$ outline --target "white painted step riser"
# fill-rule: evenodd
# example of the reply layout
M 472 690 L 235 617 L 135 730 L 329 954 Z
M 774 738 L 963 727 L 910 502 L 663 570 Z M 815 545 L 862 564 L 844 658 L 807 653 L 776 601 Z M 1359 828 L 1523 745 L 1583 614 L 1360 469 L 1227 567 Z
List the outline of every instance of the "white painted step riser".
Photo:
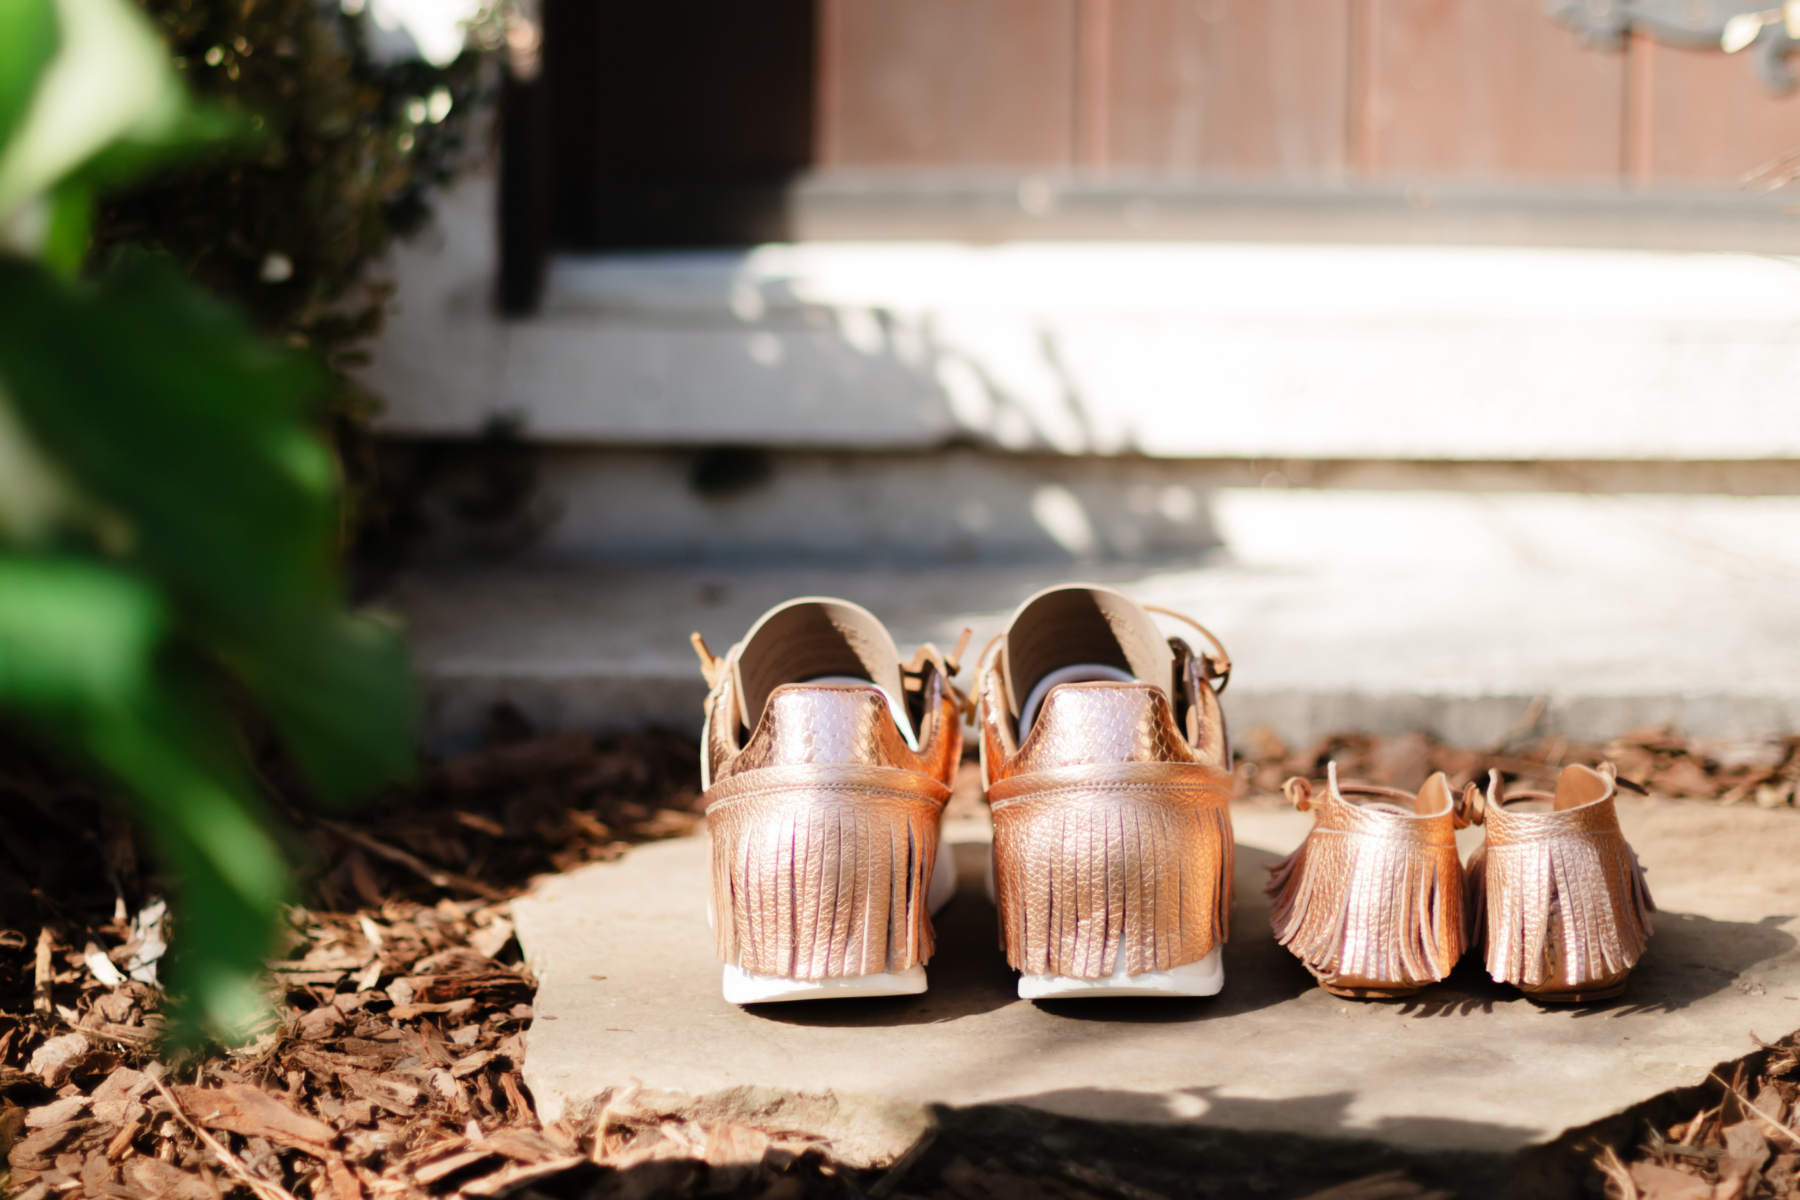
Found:
M 745 442 L 795 446 L 925 449 L 959 437 L 1006 450 L 1192 457 L 1686 459 L 1800 457 L 1800 408 L 1789 401 L 1800 373 L 1800 271 L 1789 260 L 1752 254 L 1449 246 L 1190 243 L 831 243 L 558 260 L 540 316 L 508 323 L 492 315 L 491 197 L 477 182 L 443 200 L 440 238 L 425 237 L 397 252 L 398 305 L 364 378 L 387 402 L 383 428 L 406 433 L 472 433 L 493 417 L 513 416 L 538 438 L 642 444 Z
M 1518 493 L 1643 492 L 1624 504 L 1752 515 L 1759 532 L 1739 549 L 1765 554 L 1800 512 L 1800 462 L 1737 467 L 1719 463 L 1584 464 L 1339 462 L 1016 456 L 961 449 L 924 454 L 751 451 L 762 476 L 718 493 L 695 484 L 709 451 L 542 445 L 533 447 L 537 484 L 515 513 L 497 520 L 469 520 L 466 499 L 487 471 L 478 442 L 462 448 L 463 464 L 419 498 L 430 532 L 414 547 L 415 561 L 489 563 L 503 550 L 510 562 L 579 563 L 597 561 L 753 567 L 808 562 L 845 565 L 900 561 L 926 563 L 1167 561 L 1228 548 L 1233 558 L 1246 558 L 1241 498 L 1247 490 L 1294 489 L 1300 503 L 1313 506 L 1311 545 L 1284 547 L 1288 562 L 1315 561 L 1356 540 L 1355 529 L 1387 526 L 1397 511 L 1433 508 L 1432 492 L 1453 496 L 1452 508 L 1489 503 L 1468 493 L 1498 493 L 1508 505 L 1556 506 L 1562 499 Z M 1430 516 L 1409 518 L 1405 537 L 1385 540 L 1377 555 L 1450 555 L 1467 564 L 1505 544 L 1491 525 L 1474 539 L 1451 531 L 1429 546 Z M 1595 543 L 1571 550 L 1565 537 L 1563 556 L 1576 560 Z
M 1145 460 L 1021 458 L 957 451 L 928 455 L 844 455 L 776 453 L 758 456 L 767 477 L 718 494 L 695 487 L 696 452 L 540 447 L 537 488 L 516 514 L 501 521 L 471 522 L 459 515 L 468 479 L 457 475 L 422 500 L 432 531 L 416 551 L 430 561 L 490 561 L 498 545 L 527 560 L 765 565 L 772 562 L 905 560 L 944 563 L 1154 558 L 1197 555 L 1220 546 L 1208 512 L 1208 492 L 1223 481 L 1241 482 L 1253 473 L 1252 464 L 1192 464 Z M 469 478 L 481 472 L 472 457 Z

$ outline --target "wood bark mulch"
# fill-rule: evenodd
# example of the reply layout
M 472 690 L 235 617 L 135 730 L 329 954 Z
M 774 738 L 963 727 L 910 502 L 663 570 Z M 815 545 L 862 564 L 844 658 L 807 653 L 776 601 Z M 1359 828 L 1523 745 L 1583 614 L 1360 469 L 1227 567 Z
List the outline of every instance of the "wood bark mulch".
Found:
M 597 740 L 579 732 L 540 734 L 503 711 L 482 750 L 429 766 L 418 784 L 354 815 L 325 819 L 305 808 L 278 761 L 263 772 L 303 842 L 305 903 L 292 911 L 285 949 L 271 970 L 272 1022 L 246 1046 L 171 1059 L 158 1057 L 161 997 L 155 971 L 173 931 L 153 898 L 161 891 L 133 833 L 92 788 L 12 746 L 0 745 L 0 1162 L 0 1191 L 28 1200 L 402 1200 L 449 1196 L 565 1200 L 674 1195 L 800 1198 L 862 1196 L 1127 1198 L 1248 1194 L 1328 1200 L 1399 1200 L 1448 1195 L 1414 1171 L 1383 1169 L 1331 1185 L 1260 1167 L 1250 1192 L 1199 1176 L 1149 1187 L 1103 1163 L 1066 1161 L 1049 1152 L 988 1158 L 976 1147 L 939 1148 L 887 1171 L 857 1171 L 834 1158 L 829 1144 L 799 1131 L 688 1121 L 646 1105 L 626 1080 L 591 1110 L 546 1125 L 519 1075 L 535 985 L 521 963 L 507 905 L 535 876 L 625 854 L 633 843 L 691 833 L 698 822 L 697 754 L 690 740 L 655 732 Z M 1493 767 L 1540 787 L 1566 762 L 1613 759 L 1624 777 L 1655 793 L 1788 808 L 1800 770 L 1800 739 L 1703 744 L 1666 730 L 1642 730 L 1603 747 L 1542 738 L 1479 750 L 1449 749 L 1421 736 L 1341 735 L 1296 753 L 1262 730 L 1242 740 L 1240 791 L 1268 799 L 1290 773 L 1317 777 L 1334 757 L 1343 777 L 1412 788 L 1441 768 L 1457 786 Z M 1786 1038 L 1746 1077 L 1719 1081 L 1705 1107 L 1632 1143 L 1594 1149 L 1593 1194 L 1645 1200 L 1800 1197 L 1799 1042 Z

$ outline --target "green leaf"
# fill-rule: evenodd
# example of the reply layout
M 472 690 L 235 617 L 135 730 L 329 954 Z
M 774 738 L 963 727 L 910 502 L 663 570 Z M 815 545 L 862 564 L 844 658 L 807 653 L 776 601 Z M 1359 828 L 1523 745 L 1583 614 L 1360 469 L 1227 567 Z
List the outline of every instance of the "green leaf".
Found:
M 128 0 L 52 0 L 62 40 L 41 70 L 22 118 L 0 149 L 0 227 L 8 223 L 18 209 L 43 193 L 122 136 L 142 141 L 162 141 L 179 122 L 188 102 L 166 52 L 147 18 Z
M 52 0 L 0 0 L 0 148 L 4 148 L 22 122 L 44 69 L 56 50 L 59 38 Z
M 262 144 L 269 136 L 246 114 L 215 105 L 189 101 L 165 120 L 150 126 L 132 128 L 86 162 L 73 177 L 94 191 L 105 190 L 147 174 L 176 167 L 205 154 L 225 155 L 247 152 Z
M 170 662 L 168 613 L 152 588 L 123 572 L 72 558 L 0 556 L 0 708 L 22 718 L 42 739 L 77 757 L 119 785 L 177 882 L 176 903 L 180 950 L 169 983 L 178 998 L 176 1040 L 189 1044 L 205 1033 L 235 1039 L 263 1012 L 259 980 L 287 894 L 288 867 L 241 765 L 227 725 L 211 695 Z
M 44 240 L 42 257 L 50 268 L 66 278 L 74 278 L 79 272 L 87 253 L 90 240 L 92 195 L 88 188 L 75 180 L 66 180 L 50 192 L 50 217 L 48 230 Z
M 258 341 L 236 315 L 199 293 L 164 262 L 137 256 L 93 286 L 66 283 L 25 262 L 0 262 L 0 374 L 26 427 L 85 492 L 131 522 L 132 558 L 174 591 L 181 605 L 248 642 L 262 628 L 337 602 L 331 567 L 336 527 L 334 470 L 329 451 L 302 420 L 311 397 L 324 390 L 324 373 L 312 359 Z
M 127 521 L 130 548 L 124 559 L 167 588 L 187 636 L 225 662 L 250 689 L 322 799 L 345 800 L 410 774 L 414 720 L 411 681 L 403 645 L 389 630 L 342 613 L 334 573 L 336 479 L 327 448 L 304 422 L 309 397 L 322 386 L 322 374 L 312 359 L 268 347 L 159 260 L 129 259 L 97 285 L 69 283 L 32 264 L 0 262 L 0 376 L 30 434 L 61 464 L 84 494 Z
M 84 751 L 123 787 L 141 826 L 149 833 L 160 861 L 175 880 L 176 952 L 166 984 L 179 1001 L 170 1035 L 179 1044 L 191 1044 L 207 1034 L 238 1042 L 264 1013 L 260 982 L 288 893 L 290 872 L 258 799 L 236 762 L 229 731 L 215 704 L 199 689 L 166 672 L 159 677 L 152 702 L 128 709 L 97 712 L 82 730 Z
M 406 645 L 394 630 L 371 618 L 326 612 L 302 624 L 273 632 L 253 646 L 226 650 L 226 659 L 258 698 L 285 745 L 322 800 L 337 804 L 366 796 L 381 787 L 410 778 L 414 769 L 415 703 Z
M 169 624 L 163 605 L 150 587 L 120 572 L 77 559 L 0 556 L 0 706 L 31 716 L 62 717 L 111 705 L 138 703 L 146 693 L 151 659 Z
M 23 427 L 0 378 L 0 544 L 9 541 L 23 545 L 40 545 L 49 539 L 57 525 L 79 507 L 61 473 Z

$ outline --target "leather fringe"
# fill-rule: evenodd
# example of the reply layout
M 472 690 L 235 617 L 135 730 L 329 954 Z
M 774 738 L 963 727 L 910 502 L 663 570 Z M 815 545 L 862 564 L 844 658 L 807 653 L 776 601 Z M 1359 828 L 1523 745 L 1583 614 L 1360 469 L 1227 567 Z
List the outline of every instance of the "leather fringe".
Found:
M 1166 970 L 1202 959 L 1228 938 L 1234 842 L 1227 808 L 1206 793 L 1126 786 L 1107 803 L 1108 788 L 1080 775 L 1089 768 L 1076 768 L 1076 787 L 1003 800 L 994 804 L 996 887 L 1003 942 L 1010 966 L 1025 973 L 1095 979 L 1111 976 L 1124 953 L 1128 976 Z M 1114 771 L 1167 772 L 1165 764 L 1125 764 Z
M 1485 959 L 1491 978 L 1530 990 L 1554 984 L 1569 989 L 1621 976 L 1633 968 L 1647 946 L 1655 906 L 1636 855 L 1616 828 L 1573 831 L 1547 826 L 1544 835 L 1498 844 L 1492 806 L 1488 815 L 1489 843 L 1476 852 L 1468 867 L 1470 939 L 1477 945 L 1486 942 Z M 1552 814 L 1508 814 L 1510 825 L 1566 815 Z
M 1270 869 L 1271 922 L 1278 941 L 1289 948 L 1315 975 L 1325 979 L 1347 978 L 1400 985 L 1435 982 L 1447 976 L 1465 948 L 1462 870 L 1453 840 L 1448 846 L 1352 830 L 1316 828 L 1301 846 Z
M 707 814 L 711 839 L 713 925 L 719 957 L 754 974 L 809 980 L 902 971 L 929 959 L 935 943 L 926 898 L 936 856 L 939 818 L 949 790 L 921 777 L 884 769 L 836 768 L 836 772 L 907 778 L 887 789 L 865 778 L 847 785 L 804 780 L 755 789 L 756 776 L 808 773 L 806 768 L 773 768 L 725 781 L 719 790 L 738 782 L 738 793 L 714 802 Z M 921 789 L 934 789 L 942 795 L 921 795 Z

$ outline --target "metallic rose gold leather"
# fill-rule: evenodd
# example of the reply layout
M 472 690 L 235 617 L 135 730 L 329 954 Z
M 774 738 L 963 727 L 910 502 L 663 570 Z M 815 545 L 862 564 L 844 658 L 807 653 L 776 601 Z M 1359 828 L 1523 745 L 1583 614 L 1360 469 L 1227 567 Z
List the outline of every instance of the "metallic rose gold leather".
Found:
M 1082 766 L 1015 776 L 988 792 L 993 811 L 996 894 L 1009 964 L 1026 973 L 1102 978 L 1112 974 L 1122 953 L 1128 974 L 1163 971 L 1204 958 L 1228 937 L 1233 849 L 1229 817 L 1230 775 L 1197 763 L 1137 763 Z
M 1469 861 L 1468 882 L 1471 941 L 1485 944 L 1485 961 L 1491 977 L 1543 998 L 1595 998 L 1619 988 L 1646 948 L 1655 908 L 1640 865 L 1618 826 L 1612 771 L 1607 763 L 1601 773 L 1607 788 L 1599 799 L 1560 811 L 1526 812 L 1505 809 L 1498 774 L 1491 775 L 1485 810 L 1486 842 Z M 1548 800 L 1540 792 L 1520 794 Z
M 993 811 L 995 880 L 1003 946 L 1011 966 L 1024 972 L 1094 979 L 1110 976 L 1123 954 L 1127 975 L 1166 970 L 1205 958 L 1227 938 L 1234 854 L 1228 804 L 1233 784 L 1222 757 L 1207 763 L 1176 725 L 1165 692 L 1148 684 L 1067 684 L 1050 691 L 1023 746 L 1016 745 L 996 654 L 977 679 L 987 797 Z
M 1315 796 L 1302 780 L 1292 792 L 1298 808 L 1314 810 L 1314 825 L 1303 845 L 1270 869 L 1271 924 L 1276 935 L 1329 990 L 1403 992 L 1446 978 L 1465 949 L 1462 870 L 1455 843 L 1456 820 L 1446 784 L 1442 811 L 1418 815 L 1413 796 L 1393 789 L 1338 785 L 1333 763 L 1326 789 Z M 1357 805 L 1346 798 L 1346 792 L 1392 803 L 1405 813 Z
M 911 771 L 855 764 L 774 766 L 735 774 L 712 788 L 707 811 L 712 847 L 714 926 L 719 956 L 753 973 L 809 980 L 903 970 L 930 959 L 934 940 L 925 897 L 935 860 L 937 826 L 949 788 Z
M 1197 756 L 1175 724 L 1164 692 L 1150 684 L 1072 683 L 1053 689 L 1042 705 L 1038 719 L 1016 755 L 1005 764 L 1005 778 L 1058 767 L 1127 762 L 1195 763 Z
M 734 734 L 743 721 L 737 711 L 728 671 L 707 699 L 706 745 L 708 786 L 734 773 L 770 765 L 809 762 L 864 762 L 912 770 L 949 784 L 961 756 L 963 735 L 960 713 L 941 671 L 930 671 L 923 685 L 926 697 L 918 752 L 911 750 L 900 736 L 884 701 L 874 688 L 824 684 L 788 684 L 774 690 L 751 738 L 740 747 Z
M 1010 714 L 1005 682 L 998 655 L 989 653 L 999 640 L 998 636 L 978 662 L 975 686 L 977 704 L 976 719 L 984 787 L 1003 777 L 1018 749 Z
M 757 974 L 809 980 L 903 970 L 929 959 L 935 941 L 925 899 L 936 856 L 938 827 L 962 746 L 960 711 L 948 687 L 940 657 L 927 650 L 928 668 L 916 676 L 925 698 L 917 753 L 902 740 L 882 693 L 872 687 L 789 683 L 772 691 L 753 733 L 741 746 L 733 680 L 734 653 L 708 698 L 704 737 L 708 787 L 704 798 L 711 843 L 713 925 L 720 958 Z

